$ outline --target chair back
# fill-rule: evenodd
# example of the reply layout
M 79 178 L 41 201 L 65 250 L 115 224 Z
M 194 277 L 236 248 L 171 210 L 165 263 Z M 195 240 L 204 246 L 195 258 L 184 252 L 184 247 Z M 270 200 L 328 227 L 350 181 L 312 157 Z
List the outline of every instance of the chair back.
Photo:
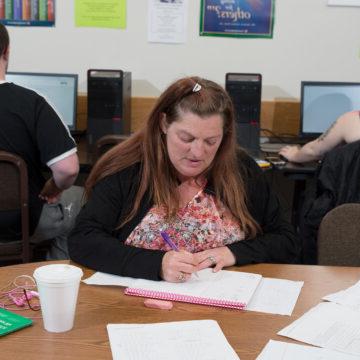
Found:
M 354 266 L 360 266 L 360 203 L 348 203 L 337 206 L 326 214 L 321 222 L 319 229 L 317 241 L 318 253 L 318 265 L 325 265 Z
M 0 226 L 1 230 L 5 230 L 18 221 L 21 223 L 21 232 L 18 236 L 1 231 L 0 240 L 0 260 L 20 260 L 25 263 L 30 261 L 29 228 L 28 186 L 28 176 L 26 164 L 22 158 L 17 155 L 4 151 L 0 151 Z
M 95 155 L 96 159 L 95 160 L 99 159 L 103 154 L 109 150 L 114 146 L 128 139 L 130 135 L 126 135 L 108 134 L 110 135 L 105 135 L 98 139 L 95 144 Z
M 318 167 L 315 175 L 316 183 L 312 191 L 307 191 L 306 197 L 302 209 L 302 215 L 300 218 L 300 235 L 302 240 L 303 252 L 303 262 L 307 264 L 313 264 L 317 262 L 317 241 L 319 226 L 326 214 L 336 207 L 343 204 L 356 203 L 360 203 L 360 140 L 332 149 L 326 154 Z

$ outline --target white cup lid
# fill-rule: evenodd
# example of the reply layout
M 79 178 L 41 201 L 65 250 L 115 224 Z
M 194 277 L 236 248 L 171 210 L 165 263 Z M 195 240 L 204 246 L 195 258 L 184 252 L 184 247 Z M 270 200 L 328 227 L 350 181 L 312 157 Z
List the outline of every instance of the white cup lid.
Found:
M 49 265 L 41 266 L 35 270 L 33 275 L 36 281 L 40 281 L 48 283 L 65 283 L 73 281 L 79 279 L 83 276 L 83 271 L 78 267 L 72 265 L 64 264 L 51 264 Z

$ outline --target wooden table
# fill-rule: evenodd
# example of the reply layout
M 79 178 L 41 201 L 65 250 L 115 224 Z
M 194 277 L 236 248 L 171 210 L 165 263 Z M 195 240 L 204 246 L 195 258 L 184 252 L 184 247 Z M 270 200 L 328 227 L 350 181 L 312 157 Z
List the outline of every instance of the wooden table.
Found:
M 292 316 L 285 316 L 218 308 L 181 303 L 174 303 L 174 307 L 171 311 L 167 311 L 147 308 L 143 307 L 143 299 L 124 295 L 122 288 L 116 287 L 90 286 L 81 283 L 74 327 L 71 331 L 64 333 L 49 333 L 43 329 L 42 319 L 34 319 L 34 325 L 0 338 L 0 358 L 16 360 L 49 359 L 59 360 L 74 359 L 80 360 L 99 359 L 111 359 L 111 352 L 106 329 L 106 323 L 145 323 L 203 319 L 213 319 L 218 322 L 228 340 L 242 360 L 255 359 L 269 339 L 292 341 L 276 335 L 278 331 L 289 324 L 309 309 L 320 302 L 321 296 L 349 287 L 360 279 L 360 268 L 295 265 L 260 264 L 236 268 L 241 271 L 259 273 L 263 276 L 301 281 L 305 282 Z M 32 275 L 35 268 L 44 263 L 32 263 L 20 265 L 0 267 L 0 287 L 4 286 L 18 275 L 25 274 Z M 39 316 L 40 314 L 27 310 L 20 313 L 26 316 Z M 84 268 L 85 279 L 94 272 Z

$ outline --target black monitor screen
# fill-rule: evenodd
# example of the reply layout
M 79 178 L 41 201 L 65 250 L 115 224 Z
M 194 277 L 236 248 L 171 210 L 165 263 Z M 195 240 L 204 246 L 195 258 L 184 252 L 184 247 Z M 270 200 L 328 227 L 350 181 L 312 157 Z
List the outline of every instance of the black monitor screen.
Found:
M 338 117 L 346 112 L 360 109 L 360 83 L 326 82 L 318 82 L 302 81 L 301 86 L 300 123 L 300 135 L 305 137 L 314 138 L 318 136 L 329 128 L 330 126 Z
M 32 89 L 44 97 L 55 110 L 63 121 L 71 131 L 76 129 L 76 115 L 77 93 L 78 74 L 58 74 L 11 72 L 6 73 L 6 80 L 8 81 L 26 88 Z

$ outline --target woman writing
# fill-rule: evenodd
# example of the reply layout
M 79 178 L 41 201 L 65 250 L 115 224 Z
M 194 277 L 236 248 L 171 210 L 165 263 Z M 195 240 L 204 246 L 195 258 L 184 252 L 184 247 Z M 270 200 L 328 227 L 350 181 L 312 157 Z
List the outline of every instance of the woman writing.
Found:
M 144 129 L 134 134 L 126 141 L 114 147 L 101 158 L 93 168 L 86 185 L 88 200 L 80 213 L 69 241 L 70 256 L 75 261 L 96 270 L 126 276 L 180 282 L 188 280 L 193 272 L 212 266 L 216 272 L 224 267 L 262 262 L 292 262 L 296 260 L 299 250 L 292 228 L 282 217 L 278 201 L 270 191 L 257 164 L 242 151 L 237 149 L 233 108 L 230 98 L 223 88 L 211 81 L 195 77 L 177 80 L 160 97 L 150 115 Z M 164 239 L 165 233 L 179 251 L 174 251 Z

